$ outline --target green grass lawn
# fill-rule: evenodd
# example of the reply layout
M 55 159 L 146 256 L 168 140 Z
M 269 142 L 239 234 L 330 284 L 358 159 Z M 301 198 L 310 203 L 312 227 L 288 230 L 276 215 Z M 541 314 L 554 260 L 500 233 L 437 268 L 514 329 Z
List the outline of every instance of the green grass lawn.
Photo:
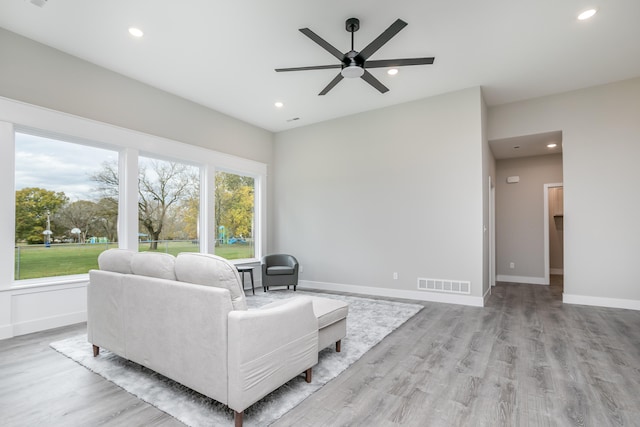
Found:
M 117 242 L 108 244 L 57 244 L 47 248 L 42 245 L 30 245 L 18 246 L 15 251 L 15 279 L 19 280 L 79 274 L 85 274 L 91 269 L 98 268 L 97 258 L 100 253 L 107 249 L 117 247 Z M 222 245 L 215 248 L 215 254 L 230 259 L 252 258 L 254 253 L 252 245 Z M 189 241 L 164 241 L 158 243 L 158 252 L 164 252 L 176 255 L 181 252 L 199 252 L 199 246 Z M 147 251 L 151 249 L 148 241 L 139 244 L 139 251 Z

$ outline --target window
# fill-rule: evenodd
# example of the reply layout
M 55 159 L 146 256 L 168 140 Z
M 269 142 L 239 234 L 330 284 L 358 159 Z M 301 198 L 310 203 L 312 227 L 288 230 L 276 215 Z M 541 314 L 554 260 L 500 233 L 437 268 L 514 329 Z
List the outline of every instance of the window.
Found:
M 199 252 L 199 215 L 200 187 L 199 182 L 200 168 L 175 161 L 158 160 L 146 157 L 139 157 L 138 201 L 140 251 L 152 250 L 166 252 L 175 255 L 181 252 Z
M 228 259 L 242 259 L 255 257 L 254 231 L 255 217 L 255 181 L 253 177 L 226 172 L 217 171 L 215 177 L 215 228 L 217 233 L 215 250 L 215 254 Z
M 0 231 L 5 238 L 0 250 L 6 263 L 0 270 L 0 288 L 16 285 L 37 288 L 83 281 L 84 277 L 61 277 L 83 275 L 97 266 L 97 257 L 104 249 L 117 247 L 134 250 L 155 250 L 174 254 L 187 251 L 214 253 L 233 260 L 260 258 L 264 246 L 267 164 L 191 145 L 0 98 L 0 110 L 4 115 L 0 123 L 0 174 L 7 185 L 0 187 L 3 199 L 16 201 L 0 207 L 3 212 Z M 147 190 L 159 182 L 160 176 L 155 170 L 154 162 L 157 167 L 174 167 L 181 170 L 179 183 L 186 183 L 183 194 L 169 205 L 166 198 L 164 212 L 158 209 L 163 197 L 153 197 Z M 153 226 L 154 214 L 163 219 L 161 231 Z M 144 176 L 149 188 L 137 184 Z M 152 230 L 145 226 L 145 220 L 151 221 Z M 38 283 L 29 283 L 24 279 L 34 279 Z
M 118 185 L 117 169 L 109 169 L 107 165 L 116 163 L 117 152 L 81 144 L 24 133 L 15 133 L 15 140 L 15 263 L 14 278 L 17 280 L 88 273 L 89 268 L 97 268 L 97 255 L 108 248 L 117 246 L 117 227 L 118 205 L 117 194 L 100 191 L 99 177 L 103 177 Z

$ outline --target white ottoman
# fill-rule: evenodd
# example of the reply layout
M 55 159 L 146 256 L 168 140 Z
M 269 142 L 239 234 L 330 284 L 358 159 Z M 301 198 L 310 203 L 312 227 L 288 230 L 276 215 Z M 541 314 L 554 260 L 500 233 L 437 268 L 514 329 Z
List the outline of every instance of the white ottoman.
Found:
M 322 350 L 327 347 L 335 343 L 337 352 L 341 352 L 341 341 L 346 335 L 346 320 L 348 313 L 348 304 L 342 301 L 334 299 L 314 296 L 312 298 L 314 313 L 318 319 L 319 337 L 319 344 L 318 351 Z

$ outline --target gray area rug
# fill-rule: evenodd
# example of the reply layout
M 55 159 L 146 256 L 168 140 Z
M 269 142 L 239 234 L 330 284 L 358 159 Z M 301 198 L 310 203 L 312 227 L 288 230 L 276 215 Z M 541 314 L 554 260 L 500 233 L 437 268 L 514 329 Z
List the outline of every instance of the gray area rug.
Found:
M 342 352 L 336 353 L 333 345 L 319 353 L 319 364 L 313 367 L 313 383 L 306 383 L 303 376 L 295 378 L 245 410 L 244 426 L 266 426 L 272 423 L 342 372 L 380 341 L 422 309 L 421 305 L 330 294 L 307 293 L 300 291 L 276 290 L 264 293 L 260 290 L 255 296 L 247 295 L 249 308 L 257 308 L 277 299 L 307 294 L 345 300 L 349 305 L 346 338 L 342 340 Z M 84 334 L 52 343 L 51 347 L 144 401 L 171 415 L 185 424 L 192 427 L 233 425 L 233 412 L 228 407 L 200 394 L 148 369 L 103 350 L 97 358 L 93 358 L 91 347 Z

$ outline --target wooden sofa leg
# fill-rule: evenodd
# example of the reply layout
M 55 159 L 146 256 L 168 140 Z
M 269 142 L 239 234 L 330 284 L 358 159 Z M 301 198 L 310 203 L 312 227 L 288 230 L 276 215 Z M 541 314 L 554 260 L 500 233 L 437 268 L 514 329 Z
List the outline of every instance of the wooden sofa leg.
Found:
M 312 379 L 312 368 L 310 368 L 305 371 L 305 380 L 307 383 L 311 383 Z
M 93 356 L 96 357 L 99 355 L 99 347 L 95 345 L 93 345 Z
M 341 352 L 341 340 L 338 340 L 336 343 L 336 352 Z
M 234 411 L 235 413 L 235 427 L 242 427 L 243 423 L 243 412 L 240 412 Z

